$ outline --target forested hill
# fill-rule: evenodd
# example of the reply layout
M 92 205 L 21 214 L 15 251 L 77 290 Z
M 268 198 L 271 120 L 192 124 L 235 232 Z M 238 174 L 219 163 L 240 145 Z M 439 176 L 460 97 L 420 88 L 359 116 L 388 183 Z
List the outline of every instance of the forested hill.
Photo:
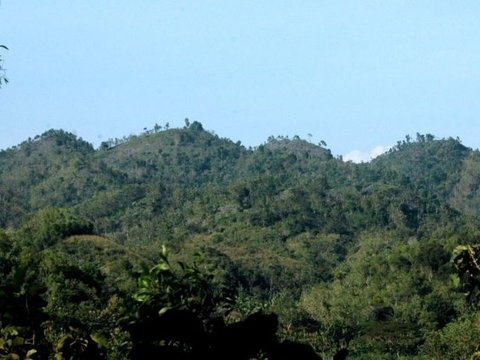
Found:
M 59 130 L 52 130 L 0 153 L 0 244 L 6 249 L 13 244 L 29 244 L 51 261 L 38 266 L 47 274 L 53 255 L 68 258 L 69 267 L 81 272 L 93 271 L 92 264 L 99 265 L 98 281 L 106 281 L 107 292 L 79 278 L 84 290 L 123 299 L 134 286 L 142 264 L 154 264 L 165 244 L 175 259 L 187 259 L 197 252 L 216 280 L 236 292 L 235 314 L 240 319 L 261 309 L 279 314 L 279 336 L 309 344 L 327 360 L 340 349 L 348 349 L 351 359 L 388 359 L 397 356 L 414 359 L 469 359 L 480 343 L 480 329 L 477 297 L 472 295 L 475 287 L 462 288 L 462 275 L 450 260 L 459 245 L 476 244 L 480 236 L 480 152 L 463 146 L 458 139 L 436 139 L 431 135 L 419 135 L 413 140 L 408 137 L 370 163 L 356 164 L 334 157 L 324 144 L 316 145 L 297 137 L 272 137 L 256 148 L 248 148 L 205 130 L 200 123 L 194 122 L 181 129 L 163 129 L 159 126 L 140 135 L 104 142 L 98 149 L 72 134 Z M 68 326 L 68 316 L 62 314 L 50 289 L 42 296 L 43 314 L 56 314 Z M 0 267 L 6 279 L 15 279 L 15 265 Z M 85 314 L 84 330 L 102 327 Z M 9 261 L 27 261 L 18 249 L 8 256 Z M 121 287 L 112 277 L 111 267 L 123 278 Z M 112 341 L 122 338 L 102 328 L 103 333 Z M 102 305 L 102 298 L 93 306 L 85 296 L 85 309 Z M 58 340 L 65 329 L 53 327 Z M 100 258 L 87 249 L 96 245 Z M 471 338 L 461 337 L 465 329 L 470 329 Z M 51 228 L 45 223 L 64 224 Z M 68 237 L 88 233 L 90 237 Z M 472 279 L 477 275 L 468 273 L 465 279 Z M 43 235 L 35 234 L 46 225 Z M 7 285 L 0 283 L 0 293 Z M 42 282 L 43 289 L 51 288 Z
M 220 198 L 219 192 L 225 193 L 220 201 L 243 209 L 247 205 L 256 208 L 261 197 L 270 202 L 278 202 L 285 191 L 301 191 L 312 200 L 322 194 L 324 200 L 338 192 L 349 196 L 339 198 L 335 206 L 345 207 L 347 201 L 355 201 L 358 207 L 364 201 L 370 202 L 382 196 L 396 202 L 399 192 L 406 199 L 410 197 L 412 207 L 421 212 L 420 205 L 415 202 L 428 200 L 428 207 L 451 207 L 465 214 L 478 215 L 478 186 L 476 180 L 480 171 L 478 151 L 473 151 L 452 138 L 437 140 L 431 135 L 418 135 L 414 142 L 407 137 L 387 153 L 366 164 L 352 164 L 333 157 L 328 149 L 298 138 L 270 137 L 266 143 L 252 149 L 205 131 L 200 123 L 194 122 L 182 129 L 151 130 L 139 135 L 104 142 L 97 151 L 88 143 L 72 134 L 59 130 L 51 130 L 10 149 L 0 152 L 0 167 L 1 201 L 0 226 L 6 227 L 16 225 L 28 213 L 46 207 L 74 207 L 80 211 L 95 205 L 98 198 L 111 204 L 109 211 L 117 215 L 139 204 L 153 206 L 152 210 L 157 210 L 169 199 L 178 204 L 171 196 L 184 197 L 199 189 L 210 189 L 212 196 Z M 116 199 L 122 199 L 122 204 L 110 203 Z M 321 225 L 316 223 L 317 231 L 322 231 Z M 388 225 L 377 220 L 379 226 Z M 154 217 L 154 211 L 146 217 Z M 376 203 L 384 207 L 387 203 Z M 382 214 L 389 217 L 388 211 Z

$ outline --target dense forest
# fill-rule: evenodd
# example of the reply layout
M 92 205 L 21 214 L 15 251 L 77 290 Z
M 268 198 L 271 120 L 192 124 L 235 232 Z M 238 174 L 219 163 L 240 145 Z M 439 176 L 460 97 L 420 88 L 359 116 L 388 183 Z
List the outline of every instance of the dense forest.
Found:
M 51 130 L 0 153 L 0 359 L 325 359 L 480 359 L 480 152 L 462 145 L 459 139 L 437 139 L 429 133 L 400 141 L 391 150 L 368 163 L 354 164 L 333 156 L 324 143 L 316 145 L 298 137 L 271 137 L 259 147 L 248 148 L 205 130 L 200 123 L 186 120 L 184 129 L 157 125 L 141 134 L 106 141 L 98 148 L 63 130 Z

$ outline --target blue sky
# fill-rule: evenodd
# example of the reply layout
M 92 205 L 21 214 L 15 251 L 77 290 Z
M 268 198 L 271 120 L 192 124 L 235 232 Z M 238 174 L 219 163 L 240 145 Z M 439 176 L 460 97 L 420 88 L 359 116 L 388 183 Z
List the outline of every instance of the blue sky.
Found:
M 271 135 L 298 135 L 317 143 L 323 139 L 334 154 L 360 159 L 396 143 L 408 134 L 431 133 L 438 137 L 459 136 L 466 146 L 480 148 L 480 1 L 378 1 L 266 0 L 262 1 L 102 0 L 66 1 L 2 0 L 0 7 L 0 42 L 11 49 L 3 53 L 10 83 L 0 90 L 0 148 L 9 147 L 52 128 L 63 128 L 97 145 L 104 140 L 140 132 L 156 123 L 182 127 L 185 118 L 200 121 L 206 129 L 249 146 L 260 145 Z

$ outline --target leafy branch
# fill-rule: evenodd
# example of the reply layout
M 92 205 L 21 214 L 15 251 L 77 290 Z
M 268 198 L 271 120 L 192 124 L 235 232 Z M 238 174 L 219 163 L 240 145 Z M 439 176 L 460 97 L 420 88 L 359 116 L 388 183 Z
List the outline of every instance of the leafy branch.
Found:
M 0 88 L 1 88 L 3 84 L 7 84 L 9 81 L 7 77 L 6 78 L 6 73 L 5 69 L 3 65 L 4 60 L 2 55 L 0 55 Z M 10 50 L 4 45 L 0 45 L 0 48 L 7 50 Z

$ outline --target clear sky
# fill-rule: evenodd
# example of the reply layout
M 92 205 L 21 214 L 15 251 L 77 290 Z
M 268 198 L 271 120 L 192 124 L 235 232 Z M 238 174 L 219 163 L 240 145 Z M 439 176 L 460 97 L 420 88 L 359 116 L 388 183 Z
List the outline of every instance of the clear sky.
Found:
M 183 126 L 185 118 L 200 121 L 206 129 L 249 146 L 261 145 L 271 135 L 298 135 L 316 142 L 325 141 L 334 154 L 359 159 L 394 144 L 408 134 L 430 133 L 440 137 L 460 137 L 466 146 L 480 148 L 480 0 L 449 1 L 445 0 L 400 1 L 244 0 L 88 0 L 76 1 L 54 0 L 2 0 L 0 7 L 0 43 L 9 46 L 9 52 L 2 51 L 10 83 L 0 90 L 0 148 L 9 147 L 52 128 L 63 128 L 97 145 L 107 139 L 141 132 L 144 128 L 169 122 L 171 127 Z

